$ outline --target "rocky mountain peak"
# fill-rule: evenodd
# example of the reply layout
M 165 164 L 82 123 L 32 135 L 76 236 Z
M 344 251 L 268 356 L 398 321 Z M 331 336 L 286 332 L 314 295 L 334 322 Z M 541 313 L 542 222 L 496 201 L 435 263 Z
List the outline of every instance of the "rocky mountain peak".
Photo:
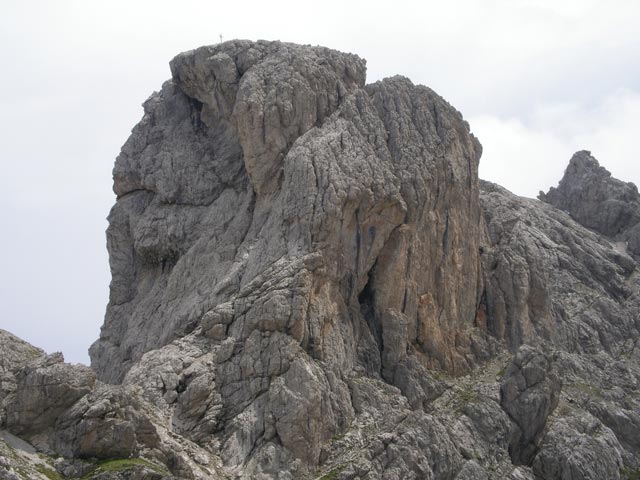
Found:
M 614 239 L 630 240 L 630 232 L 640 221 L 640 195 L 637 188 L 634 184 L 621 181 L 611 176 L 611 173 L 599 164 L 589 151 L 580 151 L 574 154 L 558 187 L 550 189 L 548 193 L 540 192 L 539 199 L 568 212 L 581 224 Z M 635 237 L 635 232 L 631 236 Z
M 612 175 L 603 167 L 601 167 L 597 159 L 593 157 L 590 151 L 586 150 L 582 150 L 573 154 L 566 171 L 567 175 L 591 174 L 603 177 L 609 177 Z
M 112 273 L 111 298 L 101 336 L 91 349 L 92 364 L 102 379 L 117 383 L 143 354 L 199 327 L 208 313 L 229 305 L 228 333 L 242 343 L 255 331 L 282 333 L 313 357 L 394 377 L 397 364 L 412 350 L 432 366 L 461 373 L 475 364 L 470 335 L 477 309 L 480 284 L 478 245 L 480 236 L 477 167 L 481 149 L 460 114 L 433 92 L 399 76 L 364 87 L 365 63 L 359 57 L 322 48 L 279 43 L 236 41 L 183 53 L 170 62 L 174 78 L 145 103 L 145 114 L 116 161 L 113 182 L 119 198 L 109 217 L 108 243 Z M 290 298 L 261 285 L 276 278 L 280 287 L 303 281 Z M 407 324 L 407 335 L 388 339 L 387 322 Z M 396 380 L 408 391 L 423 392 L 413 379 Z M 425 332 L 439 324 L 435 337 Z
M 634 241 L 640 212 L 637 188 L 613 178 L 586 150 L 575 154 L 558 187 L 541 196 L 543 202 L 517 197 L 500 186 L 478 180 L 481 146 L 458 111 L 430 89 L 398 76 L 365 85 L 365 62 L 357 56 L 323 48 L 275 42 L 233 41 L 185 52 L 171 60 L 172 77 L 144 103 L 144 115 L 117 157 L 113 175 L 117 199 L 108 217 L 107 244 L 112 278 L 109 303 L 100 337 L 90 348 L 92 367 L 68 364 L 0 331 L 0 478 L 144 479 L 396 479 L 491 480 L 631 479 L 640 472 L 640 341 L 640 279 Z

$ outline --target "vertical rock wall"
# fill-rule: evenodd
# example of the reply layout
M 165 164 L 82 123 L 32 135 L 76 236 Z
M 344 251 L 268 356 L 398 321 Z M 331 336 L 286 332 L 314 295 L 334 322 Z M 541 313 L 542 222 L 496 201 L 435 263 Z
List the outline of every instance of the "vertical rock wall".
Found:
M 347 380 L 354 371 L 380 378 L 400 388 L 413 405 L 422 405 L 441 390 L 428 367 L 458 374 L 468 370 L 484 347 L 482 331 L 474 328 L 481 289 L 478 249 L 480 233 L 477 168 L 481 149 L 460 114 L 432 91 L 399 76 L 365 87 L 365 63 L 358 57 L 325 49 L 278 43 L 236 41 L 183 53 L 171 62 L 173 78 L 145 103 L 145 114 L 115 162 L 114 186 L 118 199 L 109 217 L 108 243 L 112 273 L 111 297 L 100 338 L 91 348 L 92 365 L 102 380 L 118 383 L 140 356 L 196 329 L 215 345 L 230 345 L 215 367 L 215 383 L 223 407 L 212 429 L 225 431 L 227 459 L 240 465 L 257 446 L 273 440 L 310 464 L 318 462 L 321 442 L 347 427 L 354 416 Z

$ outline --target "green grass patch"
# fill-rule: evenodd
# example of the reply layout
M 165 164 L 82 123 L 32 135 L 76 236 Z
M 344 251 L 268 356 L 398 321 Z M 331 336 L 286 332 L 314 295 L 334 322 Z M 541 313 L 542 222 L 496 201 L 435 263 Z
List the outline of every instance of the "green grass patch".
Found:
M 43 352 L 34 348 L 30 348 L 27 353 L 30 359 L 33 360 L 43 356 Z
M 625 479 L 628 480 L 640 480 L 640 469 L 635 469 L 627 467 L 623 467 L 620 471 L 621 476 Z
M 145 467 L 157 473 L 164 475 L 169 475 L 170 473 L 165 467 L 153 463 L 147 460 L 139 458 L 131 458 L 129 459 L 112 459 L 100 461 L 96 464 L 96 469 L 81 479 L 82 480 L 91 480 L 96 474 L 103 473 L 125 471 L 140 466 Z
M 602 398 L 602 391 L 600 388 L 584 383 L 575 383 L 567 386 L 572 389 L 589 397 L 595 397 Z
M 466 406 L 471 403 L 476 401 L 478 397 L 478 393 L 467 387 L 461 387 L 454 392 L 455 394 L 451 401 L 451 405 L 454 412 L 458 415 L 462 414 Z
M 318 480 L 336 480 L 339 473 L 343 470 L 344 470 L 345 466 L 340 466 L 333 469 L 326 474 L 320 477 Z
M 37 464 L 36 467 L 37 471 L 46 477 L 50 480 L 62 480 L 63 478 L 58 472 L 54 470 L 49 468 L 42 464 Z
M 556 411 L 557 412 L 557 416 L 564 417 L 572 415 L 574 411 L 575 407 L 566 402 L 562 402 L 559 406 Z

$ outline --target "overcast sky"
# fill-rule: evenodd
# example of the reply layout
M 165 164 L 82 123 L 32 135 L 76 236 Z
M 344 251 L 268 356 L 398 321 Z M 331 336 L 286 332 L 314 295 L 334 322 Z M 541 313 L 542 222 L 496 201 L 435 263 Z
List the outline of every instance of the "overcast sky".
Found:
M 480 177 L 497 182 L 521 195 L 530 196 L 557 183 L 573 151 L 587 148 L 617 177 L 640 184 L 640 164 L 636 148 L 640 119 L 640 0 L 566 0 L 384 1 L 180 1 L 2 0 L 0 7 L 0 89 L 1 191 L 4 202 L 0 211 L 0 326 L 51 352 L 61 350 L 68 361 L 88 363 L 87 348 L 98 335 L 108 297 L 109 270 L 105 242 L 106 216 L 115 199 L 111 189 L 111 169 L 117 153 L 142 113 L 141 103 L 170 76 L 168 61 L 181 51 L 234 38 L 278 40 L 320 45 L 356 53 L 368 60 L 368 82 L 401 73 L 417 83 L 428 85 L 461 111 L 484 146 Z

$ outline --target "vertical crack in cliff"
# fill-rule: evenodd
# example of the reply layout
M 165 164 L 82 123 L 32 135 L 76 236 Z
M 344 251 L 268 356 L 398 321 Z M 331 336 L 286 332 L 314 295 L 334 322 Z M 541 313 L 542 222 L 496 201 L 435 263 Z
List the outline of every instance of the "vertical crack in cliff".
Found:
M 370 272 L 369 280 L 358 296 L 358 303 L 360 307 L 360 313 L 367 324 L 376 341 L 379 352 L 383 351 L 382 327 L 377 317 L 375 310 L 375 293 L 371 285 L 372 283 L 372 272 Z
M 443 235 L 442 240 L 442 252 L 441 263 L 444 263 L 446 257 L 448 237 L 449 237 L 449 222 L 450 218 L 449 211 L 447 208 L 446 213 L 445 222 L 445 226 Z

